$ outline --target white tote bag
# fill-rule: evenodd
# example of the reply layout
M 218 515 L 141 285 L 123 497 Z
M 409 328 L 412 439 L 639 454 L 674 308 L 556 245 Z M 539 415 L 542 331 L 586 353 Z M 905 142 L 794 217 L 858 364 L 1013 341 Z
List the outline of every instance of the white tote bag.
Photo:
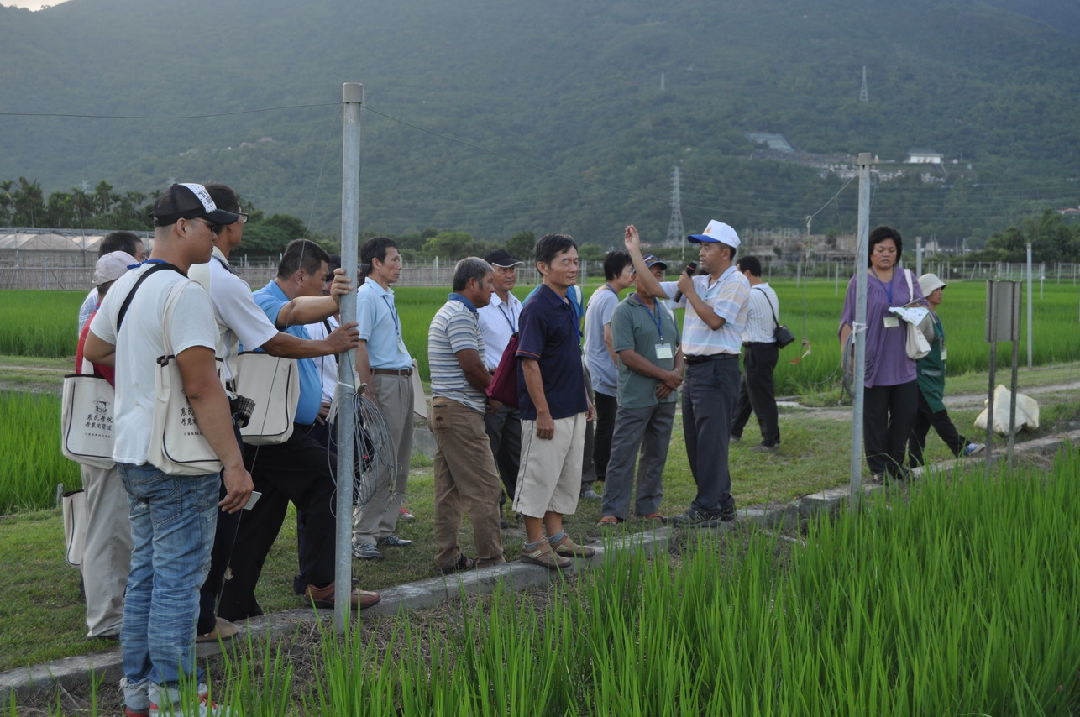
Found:
M 238 355 L 237 366 L 236 393 L 253 401 L 254 405 L 247 426 L 240 429 L 243 442 L 253 446 L 280 444 L 288 440 L 293 431 L 300 391 L 298 366 L 296 360 L 277 357 L 261 352 L 244 352 Z
M 78 463 L 106 469 L 113 467 L 113 412 L 114 390 L 106 379 L 90 374 L 70 374 L 64 377 L 61 412 L 61 449 L 64 456 Z
M 64 493 L 61 500 L 62 511 L 65 539 L 65 560 L 72 568 L 81 566 L 85 547 L 87 528 L 87 513 L 86 494 L 84 490 L 81 489 Z
M 166 354 L 157 359 L 154 411 L 150 445 L 148 451 L 148 461 L 167 475 L 201 475 L 217 473 L 222 470 L 222 464 L 198 427 L 194 413 L 184 392 L 180 372 L 170 344 L 168 327 L 173 322 L 173 310 L 178 297 L 188 283 L 195 283 L 185 279 L 174 284 L 166 298 L 162 324 L 164 343 Z

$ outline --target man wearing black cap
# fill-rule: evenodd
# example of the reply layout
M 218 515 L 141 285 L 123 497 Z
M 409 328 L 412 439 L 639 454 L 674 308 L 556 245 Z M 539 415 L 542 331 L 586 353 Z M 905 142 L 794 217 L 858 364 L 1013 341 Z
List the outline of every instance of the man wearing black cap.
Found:
M 159 199 L 154 208 L 155 238 L 151 260 L 117 280 L 91 324 L 83 355 L 93 363 L 115 364 L 114 458 L 130 498 L 130 518 L 133 549 L 128 578 L 121 635 L 125 715 L 141 715 L 179 707 L 182 678 L 197 685 L 195 700 L 206 702 L 207 689 L 195 660 L 195 625 L 199 607 L 199 590 L 209 565 L 219 506 L 232 513 L 243 508 L 254 488 L 233 433 L 229 402 L 218 378 L 215 357 L 217 335 L 210 298 L 201 287 L 185 278 L 189 265 L 210 259 L 213 237 L 221 226 L 238 221 L 238 214 L 219 209 L 202 184 L 176 184 Z M 156 397 L 156 358 L 166 354 L 166 341 L 176 357 L 183 390 L 201 433 L 222 462 L 226 496 L 219 501 L 217 473 L 199 476 L 168 475 L 148 461 Z M 173 300 L 175 320 L 163 325 L 163 307 L 167 299 Z
M 494 372 L 512 334 L 517 333 L 523 303 L 512 293 L 517 277 L 517 267 L 524 263 L 514 258 L 507 250 L 499 249 L 488 254 L 484 259 L 492 266 L 495 289 L 491 296 L 489 305 L 479 308 L 479 320 L 484 342 L 484 363 L 489 372 Z M 506 495 L 513 501 L 520 461 L 521 441 L 521 420 L 519 411 L 515 407 L 503 406 L 496 411 L 485 413 L 485 427 Z

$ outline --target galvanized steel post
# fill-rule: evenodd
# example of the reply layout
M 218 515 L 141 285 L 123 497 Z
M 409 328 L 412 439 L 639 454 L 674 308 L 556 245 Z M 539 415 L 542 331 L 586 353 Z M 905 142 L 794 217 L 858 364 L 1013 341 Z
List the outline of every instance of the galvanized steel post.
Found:
M 850 486 L 851 504 L 858 507 L 861 497 L 861 477 L 863 454 L 863 428 L 867 306 L 869 210 L 870 198 L 870 166 L 873 160 L 869 153 L 859 153 L 857 160 L 859 181 L 858 198 L 857 247 L 855 257 L 856 299 L 855 316 L 852 332 L 854 346 L 852 391 L 853 399 Z
M 354 351 L 339 355 L 337 389 L 335 399 L 337 403 L 337 478 L 335 568 L 335 626 L 338 633 L 344 633 L 350 615 L 353 499 L 355 410 Z M 363 100 L 363 84 L 347 81 L 342 88 L 343 145 L 341 264 L 351 278 L 357 281 L 359 221 L 360 117 Z M 354 290 L 342 298 L 340 307 L 342 325 L 356 320 L 356 294 Z

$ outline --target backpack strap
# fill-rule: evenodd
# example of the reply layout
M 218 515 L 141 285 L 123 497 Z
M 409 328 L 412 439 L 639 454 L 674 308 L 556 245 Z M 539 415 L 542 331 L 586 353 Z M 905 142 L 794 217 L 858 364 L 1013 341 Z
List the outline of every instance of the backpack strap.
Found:
M 118 312 L 116 334 L 118 335 L 124 319 L 135 293 L 144 281 L 152 274 L 159 271 L 169 269 L 184 275 L 184 272 L 174 265 L 166 262 L 155 262 L 152 266 L 139 277 L 125 298 Z

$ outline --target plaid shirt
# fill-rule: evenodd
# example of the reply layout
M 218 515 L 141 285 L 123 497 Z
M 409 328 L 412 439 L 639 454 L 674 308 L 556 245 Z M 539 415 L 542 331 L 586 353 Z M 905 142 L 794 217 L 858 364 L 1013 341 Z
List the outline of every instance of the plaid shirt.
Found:
M 726 322 L 717 330 L 711 330 L 684 296 L 678 304 L 686 308 L 682 338 L 682 349 L 686 356 L 703 356 L 723 353 L 740 354 L 742 342 L 742 334 L 747 322 L 750 293 L 750 285 L 746 278 L 732 265 L 713 283 L 710 276 L 693 276 L 696 293 Z M 677 291 L 677 282 L 662 282 L 662 287 L 672 299 Z

